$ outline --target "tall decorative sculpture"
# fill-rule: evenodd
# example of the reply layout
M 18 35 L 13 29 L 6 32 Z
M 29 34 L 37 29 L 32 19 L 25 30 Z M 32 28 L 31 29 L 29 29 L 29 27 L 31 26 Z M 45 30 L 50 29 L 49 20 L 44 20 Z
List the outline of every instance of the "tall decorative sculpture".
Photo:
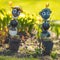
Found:
M 48 20 L 49 16 L 50 18 L 51 10 L 47 7 L 45 8 L 39 13 L 43 19 L 42 29 L 41 36 L 42 44 L 44 48 L 43 53 L 43 55 L 50 55 L 53 45 L 53 43 L 49 37 L 50 37 L 50 32 L 49 34 L 48 30 L 50 27 L 50 25 Z
M 11 20 L 9 26 L 9 30 L 8 35 L 9 39 L 5 40 L 8 41 L 9 45 L 9 49 L 12 54 L 13 52 L 16 53 L 17 52 L 20 45 L 21 40 L 20 39 L 18 35 L 17 34 L 18 31 L 17 30 L 18 21 L 17 20 L 18 17 L 22 11 L 19 7 L 12 7 L 12 10 L 13 20 Z
M 18 23 L 17 19 L 20 14 L 20 12 L 21 12 L 19 7 L 12 7 L 12 10 L 13 20 L 11 20 L 9 27 L 9 35 L 13 36 L 17 34 L 17 27 Z

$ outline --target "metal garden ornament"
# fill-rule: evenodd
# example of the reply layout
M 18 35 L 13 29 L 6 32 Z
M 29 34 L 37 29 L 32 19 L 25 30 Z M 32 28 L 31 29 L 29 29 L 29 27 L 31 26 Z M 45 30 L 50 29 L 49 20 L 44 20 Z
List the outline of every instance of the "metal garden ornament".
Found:
M 45 48 L 43 52 L 42 51 L 43 55 L 50 55 L 53 45 L 53 43 L 54 42 L 50 41 L 49 36 L 50 38 L 50 34 L 48 30 L 50 27 L 50 25 L 48 20 L 49 16 L 50 18 L 51 10 L 47 7 L 45 8 L 39 13 L 43 19 L 43 23 L 41 28 L 42 28 L 41 36 L 42 44 Z

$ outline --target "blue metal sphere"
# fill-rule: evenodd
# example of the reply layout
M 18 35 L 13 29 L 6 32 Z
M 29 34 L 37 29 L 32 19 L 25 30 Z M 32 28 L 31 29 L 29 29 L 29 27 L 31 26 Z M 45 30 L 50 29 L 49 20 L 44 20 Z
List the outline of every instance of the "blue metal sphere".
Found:
M 45 30 L 48 30 L 50 26 L 51 25 L 47 22 L 45 22 L 42 24 L 42 28 Z
M 45 20 L 49 18 L 51 13 L 51 12 L 49 8 L 46 8 L 44 9 L 39 13 L 44 20 L 45 18 Z
M 17 27 L 18 23 L 16 20 L 11 20 L 10 25 L 13 27 Z
M 19 16 L 20 14 L 20 8 L 18 7 L 13 7 L 12 11 L 12 15 L 15 17 Z

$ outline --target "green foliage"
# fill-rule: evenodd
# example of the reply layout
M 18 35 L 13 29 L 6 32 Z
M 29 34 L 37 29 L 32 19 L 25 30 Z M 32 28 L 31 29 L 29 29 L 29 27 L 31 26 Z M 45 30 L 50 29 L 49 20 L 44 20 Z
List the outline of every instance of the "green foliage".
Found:
M 36 19 L 35 18 L 32 18 L 30 16 L 25 14 L 26 16 L 25 17 L 20 17 L 20 18 L 18 18 L 18 23 L 20 23 L 18 24 L 18 29 L 20 29 L 21 31 L 28 31 L 28 32 L 31 32 L 32 29 L 36 21 Z M 8 26 L 8 25 L 11 19 L 13 18 L 8 14 L 8 11 L 5 11 L 4 9 L 0 10 L 0 15 L 2 16 L 0 17 L 0 31 L 1 29 L 4 30 L 5 27 Z M 33 15 L 31 15 L 33 17 Z M 24 14 L 24 13 L 23 13 Z
M 0 19 L 0 31 L 2 29 L 3 31 L 5 27 L 8 26 L 9 22 L 10 22 L 11 18 L 7 13 L 5 9 L 0 9 L 0 16 L 1 14 Z
M 21 31 L 27 32 L 31 33 L 33 28 L 34 28 L 38 31 L 37 35 L 39 39 L 40 37 L 41 27 L 42 22 L 40 22 L 41 24 L 39 24 L 37 23 L 38 19 L 37 18 L 38 16 L 34 14 L 31 14 L 27 13 L 29 14 L 24 13 L 20 13 L 22 14 L 22 16 L 20 15 L 18 19 L 18 24 L 19 22 L 18 26 L 18 30 Z M 11 21 L 12 18 L 11 11 L 6 10 L 4 9 L 0 9 L 0 30 L 4 30 L 6 26 L 7 27 L 8 26 L 10 21 Z M 54 31 L 55 32 L 57 37 L 58 37 L 60 33 L 59 29 L 60 31 L 59 26 L 60 28 L 60 24 L 56 24 L 53 20 L 53 22 L 50 22 L 51 27 L 51 31 Z
M 54 51 L 52 54 L 51 52 L 51 57 L 54 59 L 56 59 L 57 55 L 56 51 L 55 53 Z
M 13 57 L 14 58 L 7 56 L 0 56 L 0 60 L 39 60 L 36 58 L 27 58 L 29 57 L 25 58 L 21 58 Z
M 55 20 L 51 22 L 50 21 L 51 27 L 51 31 L 55 32 L 56 34 L 56 38 L 58 38 L 60 34 L 60 27 L 59 29 L 60 25 L 60 20 Z
M 19 23 L 18 28 L 22 31 L 26 31 L 31 32 L 36 21 L 35 18 L 31 18 L 28 14 L 28 16 L 23 17 L 25 18 L 21 17 L 19 18 L 18 21 Z M 33 17 L 32 14 L 31 16 Z
M 42 49 L 38 48 L 36 49 L 35 50 L 35 51 L 37 55 L 41 54 L 41 50 Z
M 39 56 L 43 53 L 42 52 L 41 48 L 36 48 L 35 50 L 35 54 Z

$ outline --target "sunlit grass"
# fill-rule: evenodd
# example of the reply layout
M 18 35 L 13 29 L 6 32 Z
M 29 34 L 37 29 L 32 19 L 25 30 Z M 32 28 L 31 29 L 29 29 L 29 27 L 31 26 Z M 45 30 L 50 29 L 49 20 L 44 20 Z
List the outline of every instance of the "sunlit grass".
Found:
M 0 60 L 39 60 L 36 58 L 20 58 L 14 57 L 4 56 L 0 56 Z
M 45 8 L 46 3 L 49 2 L 50 6 L 48 7 L 51 9 L 52 13 L 50 19 L 53 20 L 59 20 L 60 18 L 60 6 L 59 8 L 60 4 L 60 0 L 11 0 L 13 3 L 12 5 L 15 6 L 17 5 L 22 7 L 22 9 L 26 12 L 31 14 L 34 13 L 38 15 L 40 11 L 44 8 Z M 0 8 L 4 8 L 10 10 L 10 7 L 8 3 L 10 0 L 4 0 L 3 1 L 2 3 L 2 0 L 0 0 Z

